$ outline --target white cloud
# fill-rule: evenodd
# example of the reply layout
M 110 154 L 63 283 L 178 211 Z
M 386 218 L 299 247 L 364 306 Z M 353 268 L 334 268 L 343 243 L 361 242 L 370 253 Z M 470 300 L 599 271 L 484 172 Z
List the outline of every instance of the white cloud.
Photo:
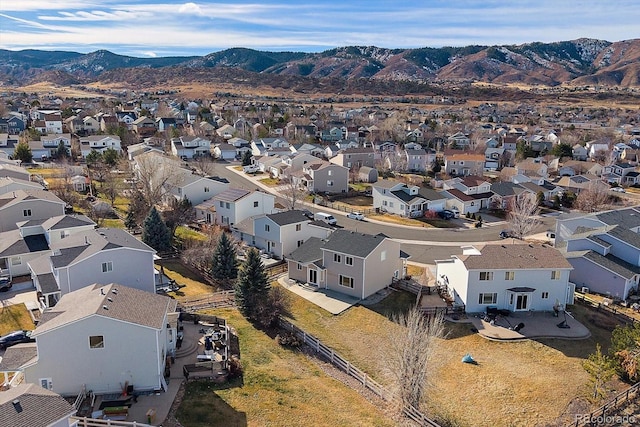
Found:
M 178 10 L 179 13 L 185 14 L 189 14 L 202 15 L 202 11 L 198 5 L 192 2 L 190 2 L 181 5 Z
M 142 51 L 144 52 L 140 52 L 141 55 L 154 58 L 159 56 L 154 52 L 152 51 Z

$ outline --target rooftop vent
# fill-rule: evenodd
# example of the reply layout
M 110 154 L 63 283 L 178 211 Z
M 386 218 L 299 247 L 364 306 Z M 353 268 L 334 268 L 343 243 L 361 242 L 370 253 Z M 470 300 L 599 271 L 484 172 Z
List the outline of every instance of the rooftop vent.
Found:
M 12 403 L 17 413 L 21 413 L 23 410 L 23 409 L 19 400 L 17 399 L 15 400 L 13 400 Z
M 117 288 L 113 288 L 115 289 L 112 289 L 112 293 L 115 294 L 119 293 L 118 292 Z
M 109 309 L 107 305 L 103 305 L 102 309 L 103 308 L 105 310 L 109 310 Z
M 113 300 L 110 296 L 109 298 L 108 296 L 107 301 L 112 302 L 113 302 Z

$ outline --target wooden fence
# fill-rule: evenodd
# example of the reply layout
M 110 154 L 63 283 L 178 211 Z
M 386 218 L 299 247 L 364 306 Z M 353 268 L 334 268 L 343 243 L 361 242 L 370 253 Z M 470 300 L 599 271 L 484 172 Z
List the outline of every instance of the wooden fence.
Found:
M 285 329 L 291 332 L 305 344 L 323 358 L 327 360 L 333 365 L 358 381 L 366 388 L 384 400 L 388 400 L 392 399 L 392 394 L 384 387 L 372 379 L 364 372 L 359 369 L 337 353 L 331 348 L 325 345 L 317 338 L 307 333 L 303 330 L 284 319 L 280 317 L 280 325 Z M 428 418 L 418 410 L 410 405 L 403 407 L 403 414 L 422 426 L 433 427 L 441 427 L 436 423 Z
M 576 416 L 576 421 L 567 427 L 582 427 L 586 426 L 593 427 L 603 424 L 609 424 L 607 418 L 608 412 L 615 409 L 622 404 L 636 397 L 640 389 L 640 381 L 624 391 L 618 394 L 612 399 L 601 407 L 590 413 L 583 416 Z M 640 421 L 640 416 L 638 416 L 638 421 Z
M 581 293 L 576 291 L 574 294 L 574 300 L 588 306 L 593 307 L 601 311 L 614 315 L 617 319 L 626 324 L 632 324 L 640 320 L 630 316 L 623 312 L 614 304 L 606 305 L 592 298 L 587 294 Z
M 206 294 L 185 299 L 180 301 L 180 305 L 186 313 L 192 313 L 203 309 L 232 307 L 235 306 L 235 294 L 234 290 L 225 290 L 210 294 Z
M 349 205 L 344 202 L 334 202 L 323 200 L 318 203 L 314 204 L 317 206 L 323 206 L 332 209 L 344 212 L 358 212 L 362 213 L 366 215 L 375 214 L 376 210 L 373 208 L 366 208 L 361 206 Z
M 97 419 L 84 417 L 79 417 L 71 416 L 70 419 L 78 422 L 77 426 L 80 427 L 152 427 L 151 425 L 143 423 L 135 422 L 120 421 L 110 420 Z

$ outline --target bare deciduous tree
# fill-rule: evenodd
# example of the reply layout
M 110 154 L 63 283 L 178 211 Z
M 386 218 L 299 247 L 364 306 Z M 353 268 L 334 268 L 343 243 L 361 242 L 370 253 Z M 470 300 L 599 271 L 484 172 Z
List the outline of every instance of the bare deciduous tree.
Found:
M 386 367 L 393 386 L 392 390 L 393 400 L 398 406 L 399 413 L 405 405 L 411 405 L 417 409 L 421 408 L 427 396 L 436 362 L 434 356 L 438 343 L 438 339 L 444 337 L 444 319 L 441 313 L 426 317 L 417 307 L 412 309 L 403 315 L 396 316 L 392 319 L 401 326 L 400 330 L 396 329 L 390 335 L 391 351 L 388 357 Z
M 286 206 L 289 210 L 293 210 L 297 208 L 298 203 L 304 199 L 308 193 L 308 190 L 297 183 L 297 181 L 293 177 L 289 176 L 283 180 L 284 184 L 280 192 L 281 196 L 286 200 Z
M 147 212 L 155 203 L 160 203 L 171 188 L 179 185 L 181 180 L 184 175 L 180 172 L 180 165 L 178 161 L 150 152 L 137 156 L 134 171 L 137 176 L 140 190 L 147 209 Z
M 607 187 L 601 183 L 592 183 L 588 188 L 581 191 L 578 195 L 573 207 L 586 212 L 595 212 L 603 209 L 608 204 L 610 197 Z
M 520 239 L 529 234 L 536 228 L 539 222 L 535 217 L 539 214 L 539 209 L 536 194 L 524 192 L 512 198 L 509 208 L 508 216 L 507 218 L 514 236 Z

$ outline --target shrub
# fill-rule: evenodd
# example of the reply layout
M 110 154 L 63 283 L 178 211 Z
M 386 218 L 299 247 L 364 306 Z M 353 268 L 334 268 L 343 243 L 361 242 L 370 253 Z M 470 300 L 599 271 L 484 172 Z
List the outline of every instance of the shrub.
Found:
M 243 368 L 240 360 L 235 356 L 231 356 L 228 362 L 228 365 L 229 379 L 235 378 L 242 377 L 243 373 Z
M 291 332 L 284 332 L 281 334 L 276 335 L 275 339 L 278 344 L 285 347 L 296 348 L 300 347 L 302 345 L 302 341 L 296 336 Z

